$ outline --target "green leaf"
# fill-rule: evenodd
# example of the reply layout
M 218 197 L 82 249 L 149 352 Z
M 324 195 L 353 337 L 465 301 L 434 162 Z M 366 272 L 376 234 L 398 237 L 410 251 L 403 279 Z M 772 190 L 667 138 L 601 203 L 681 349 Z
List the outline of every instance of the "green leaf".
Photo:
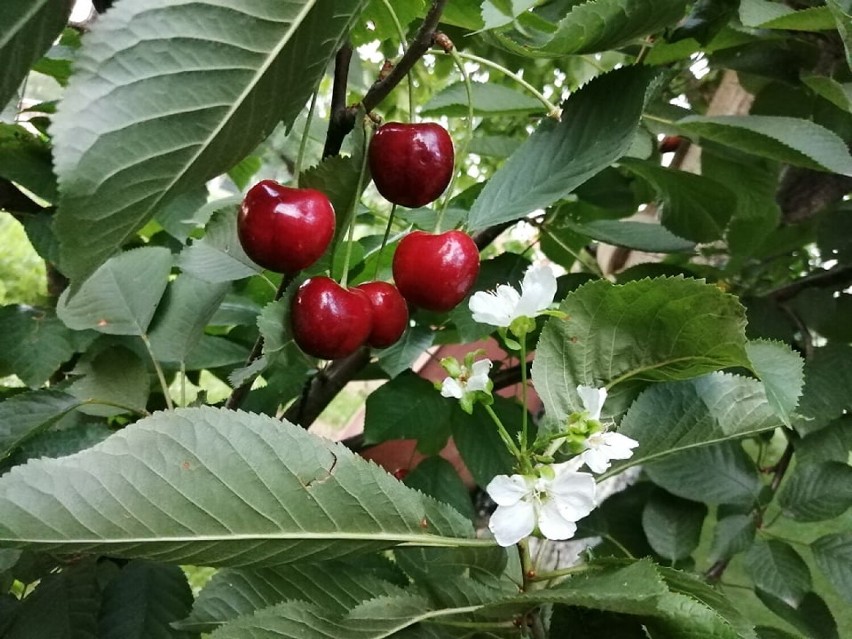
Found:
M 34 592 L 23 600 L 15 620 L 3 635 L 4 639 L 60 638 L 65 639 L 98 639 L 98 616 L 100 601 L 95 561 L 85 559 L 76 565 L 67 567 L 60 572 L 50 574 L 41 579 Z
M 175 631 L 170 625 L 184 618 L 192 608 L 193 596 L 185 575 L 178 566 L 161 564 L 145 561 L 132 561 L 123 567 L 118 575 L 109 582 L 104 590 L 100 614 L 100 628 L 99 639 L 189 639 L 189 634 Z
M 0 324 L 4 328 L 0 333 L 0 369 L 5 374 L 16 374 L 29 388 L 36 388 L 45 383 L 62 364 L 69 360 L 78 349 L 84 349 L 94 334 L 79 334 L 70 330 L 49 310 L 20 305 L 0 307 Z
M 519 29 L 499 37 L 498 41 L 516 53 L 560 57 L 572 54 L 594 53 L 618 48 L 648 34 L 656 32 L 677 22 L 684 15 L 686 2 L 682 0 L 596 0 L 583 2 L 573 2 L 570 12 L 559 22 L 555 31 L 550 33 L 550 24 L 547 31 L 530 32 L 530 25 L 522 21 L 523 31 Z
M 840 639 L 836 622 L 830 610 L 823 600 L 816 593 L 808 592 L 797 607 L 791 606 L 777 597 L 756 589 L 757 596 L 770 610 L 800 631 L 809 639 Z
M 708 511 L 704 504 L 686 500 L 658 491 L 646 505 L 642 517 L 642 525 L 649 542 L 655 552 L 664 558 L 674 561 L 685 559 L 697 548 L 703 523 Z
M 149 374 L 146 364 L 133 352 L 121 346 L 113 346 L 100 352 L 89 361 L 81 362 L 72 373 L 82 375 L 68 387 L 68 392 L 79 399 L 81 403 L 91 404 L 80 408 L 81 412 L 92 415 L 109 417 L 130 412 L 144 413 L 150 390 Z
M 510 24 L 519 16 L 537 4 L 537 0 L 485 0 L 482 4 L 482 17 L 484 24 L 483 30 L 489 30 Z
M 435 332 L 428 327 L 418 324 L 407 329 L 400 340 L 388 348 L 378 351 L 378 366 L 392 378 L 407 370 L 411 369 L 417 360 L 426 350 L 432 346 L 436 336 Z
M 520 218 L 533 210 L 546 207 L 563 198 L 584 182 L 624 155 L 631 146 L 645 101 L 646 90 L 653 76 L 652 70 L 635 67 L 626 67 L 597 78 L 572 95 L 565 103 L 561 121 L 557 123 L 548 117 L 537 129 L 490 179 L 471 208 L 468 226 L 473 231 Z
M 780 423 L 766 397 L 763 385 L 756 380 L 722 373 L 715 373 L 692 380 L 654 385 L 646 389 L 629 408 L 620 425 L 620 432 L 638 441 L 639 445 L 630 459 L 616 464 L 605 476 L 616 474 L 627 467 L 660 458 L 668 454 L 750 436 L 777 428 Z
M 736 196 L 726 186 L 708 178 L 688 172 L 665 168 L 653 163 L 632 160 L 621 163 L 626 168 L 648 181 L 657 191 L 663 202 L 661 220 L 662 225 L 675 235 L 696 242 L 710 242 L 721 238 L 736 207 Z
M 670 593 L 661 598 L 659 605 L 659 613 L 660 617 L 647 620 L 646 627 L 653 637 L 663 639 L 678 639 L 690 637 L 705 639 L 741 639 L 742 635 L 736 631 L 721 614 L 690 596 L 678 593 Z
M 752 545 L 756 531 L 756 523 L 753 515 L 746 514 L 736 514 L 725 517 L 720 517 L 715 526 L 712 544 L 709 554 L 709 561 L 713 563 L 726 560 L 747 549 Z
M 158 360 L 168 362 L 183 362 L 199 341 L 206 327 L 230 288 L 228 283 L 212 283 L 201 280 L 187 273 L 183 273 L 169 283 L 161 305 L 162 309 L 155 320 L 149 336 L 153 352 Z
M 674 494 L 684 498 L 711 504 L 721 503 L 748 506 L 755 502 L 762 486 L 759 473 L 753 462 L 737 442 L 724 442 L 718 444 L 678 452 L 644 467 L 645 471 L 654 482 Z
M 801 357 L 786 344 L 764 340 L 757 340 L 746 343 L 746 349 L 753 369 L 763 383 L 768 401 L 785 426 L 791 427 L 791 417 L 801 395 L 804 384 L 804 363 Z
M 841 83 L 828 76 L 811 75 L 803 77 L 802 81 L 815 92 L 842 110 L 852 113 L 852 83 Z
M 470 495 L 468 490 L 459 476 L 458 472 L 452 464 L 440 456 L 432 456 L 422 461 L 406 476 L 404 481 L 406 485 L 449 505 L 469 519 L 473 519 L 474 513 Z
M 56 197 L 56 179 L 53 173 L 51 153 L 49 145 L 42 139 L 35 136 L 21 126 L 0 124 L 0 176 L 21 186 L 49 202 L 54 202 Z
M 122 335 L 145 335 L 166 288 L 173 259 L 168 249 L 160 247 L 145 247 L 125 252 L 112 258 L 102 265 L 72 294 L 71 289 L 66 289 L 60 297 L 57 307 L 57 315 L 69 327 L 76 330 L 93 329 L 103 333 Z
M 676 126 L 684 131 L 755 155 L 806 168 L 852 176 L 852 157 L 842 139 L 829 130 L 811 121 L 790 117 L 750 115 L 746 116 L 691 116 L 677 121 Z
M 202 590 L 193 606 L 191 615 L 179 623 L 179 628 L 200 632 L 210 632 L 226 622 L 282 602 L 296 600 L 317 606 L 331 615 L 343 614 L 365 600 L 398 592 L 398 588 L 370 573 L 361 564 L 331 561 L 320 563 L 297 563 L 281 567 L 253 569 L 225 569 L 218 571 Z
M 846 0 L 842 2 L 839 0 L 827 0 L 826 4 L 831 11 L 835 19 L 838 32 L 843 42 L 846 53 L 846 60 L 848 65 L 852 68 L 852 8 Z
M 826 520 L 842 515 L 852 504 L 852 467 L 844 463 L 830 461 L 821 463 L 797 466 L 792 475 L 784 484 L 778 496 L 779 502 L 785 513 L 796 520 L 806 522 Z
M 741 23 L 745 26 L 751 28 L 811 31 L 833 30 L 836 26 L 833 16 L 827 7 L 812 7 L 797 11 L 783 4 L 764 0 L 741 0 L 739 12 Z
M 816 540 L 811 547 L 816 564 L 844 601 L 852 604 L 852 532 L 845 532 L 822 536 Z
M 80 405 L 80 401 L 66 393 L 53 390 L 40 390 L 18 394 L 0 403 L 0 459 L 5 457 L 23 443 L 44 430 Z
M 178 4 L 165 0 L 142 0 L 117 5 L 94 24 L 75 60 L 75 71 L 56 115 L 52 129 L 61 197 L 56 229 L 62 244 L 63 264 L 73 281 L 84 278 L 143 226 L 163 203 L 237 164 L 281 122 L 289 127 L 302 109 L 366 1 L 358 0 L 341 5 L 334 0 L 297 0 L 275 4 L 257 0 L 225 5 L 212 0 Z
M 764 540 L 758 539 L 745 555 L 745 568 L 756 587 L 782 600 L 794 608 L 799 605 L 804 597 L 811 589 L 812 585 L 810 572 L 804 560 L 789 544 L 775 540 Z
M 474 115 L 478 117 L 505 116 L 520 116 L 543 112 L 544 108 L 539 100 L 503 85 L 490 83 L 472 82 L 471 91 Z M 468 115 L 468 100 L 465 86 L 462 82 L 453 84 L 436 94 L 422 107 L 421 115 L 425 117 L 443 116 L 452 117 L 464 117 Z
M 25 441 L 11 459 L 11 465 L 17 465 L 22 464 L 29 460 L 46 457 L 53 458 L 69 455 L 91 447 L 107 438 L 113 431 L 103 423 L 84 423 L 82 415 L 73 415 L 70 419 L 60 421 L 55 428 L 44 431 Z
M 0 478 L 0 543 L 61 553 L 104 553 L 114 556 L 213 566 L 266 566 L 295 562 L 307 557 L 317 562 L 382 549 L 401 543 L 487 546 L 493 542 L 472 539 L 472 525 L 452 510 L 399 483 L 382 470 L 340 446 L 307 433 L 301 428 L 270 417 L 220 409 L 196 408 L 158 413 L 123 429 L 95 447 L 72 456 L 53 460 L 37 460 L 14 468 Z
M 453 441 L 472 476 L 479 487 L 485 487 L 497 474 L 511 474 L 516 460 L 508 451 L 491 419 L 483 409 L 477 407 L 471 416 L 457 407 L 452 411 L 451 424 Z M 495 395 L 492 407 L 506 427 L 512 437 L 520 429 L 522 410 L 521 404 Z
M 0 77 L 0 110 L 10 101 L 29 72 L 31 67 L 48 49 L 64 28 L 74 3 L 70 0 L 5 0 L 0 8 L 0 58 L 4 63 L 4 70 Z
M 813 464 L 825 461 L 847 462 L 852 451 L 852 415 L 844 416 L 818 431 L 804 437 L 797 441 L 795 445 L 796 459 L 798 464 Z
M 370 0 L 361 15 L 359 23 L 369 23 L 373 24 L 373 29 L 356 28 L 352 35 L 356 44 L 361 44 L 375 40 L 384 41 L 390 40 L 395 41 L 400 37 L 386 6 L 382 0 Z M 403 2 L 398 2 L 391 4 L 403 29 L 417 18 L 423 16 L 425 12 L 425 0 L 407 0 Z
M 619 220 L 596 220 L 584 223 L 577 223 L 562 219 L 561 224 L 581 234 L 598 241 L 635 250 L 656 253 L 671 253 L 690 252 L 694 250 L 695 243 L 677 236 L 665 227 L 659 224 Z
M 789 633 L 785 630 L 767 626 L 757 626 L 756 628 L 758 639 L 802 639 L 801 635 Z
M 195 229 L 203 227 L 207 223 L 214 212 L 240 203 L 241 199 L 237 196 L 207 203 L 208 193 L 205 185 L 178 195 L 157 211 L 156 218 L 165 231 L 183 244 Z
M 417 449 L 425 455 L 434 455 L 440 452 L 446 444 L 450 434 L 450 413 L 452 404 L 442 397 L 432 383 L 411 372 L 404 372 L 371 394 L 367 399 L 364 432 L 365 444 L 374 444 L 389 440 L 410 438 L 417 439 Z
M 194 241 L 182 251 L 178 259 L 178 266 L 185 272 L 205 281 L 213 283 L 227 282 L 242 279 L 256 274 L 262 270 L 259 266 L 253 263 L 242 248 L 237 236 L 236 217 L 236 208 L 228 207 L 217 212 L 211 219 L 206 228 L 204 238 Z
M 533 383 L 549 415 L 557 421 L 583 408 L 576 393 L 576 385 L 613 386 L 632 378 L 653 381 L 686 379 L 731 366 L 749 366 L 745 348 L 745 313 L 736 298 L 700 281 L 680 278 L 660 278 L 634 281 L 618 286 L 603 279 L 585 284 L 568 295 L 559 308 L 569 315 L 567 320 L 553 318 L 548 321 L 540 337 L 532 372 Z
M 805 385 L 798 412 L 802 416 L 794 422 L 795 429 L 803 436 L 817 431 L 852 409 L 852 395 L 847 391 L 852 385 L 852 346 L 845 344 L 830 344 L 815 350 L 814 356 L 807 361 L 804 367 Z

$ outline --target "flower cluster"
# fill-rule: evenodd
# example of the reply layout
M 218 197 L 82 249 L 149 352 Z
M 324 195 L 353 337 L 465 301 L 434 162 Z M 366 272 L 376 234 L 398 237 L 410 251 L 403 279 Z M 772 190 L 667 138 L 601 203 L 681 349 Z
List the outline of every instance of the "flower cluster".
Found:
M 440 386 L 441 396 L 458 399 L 463 410 L 469 414 L 472 413 L 474 403 L 478 401 L 488 404 L 492 401 L 491 395 L 492 383 L 488 375 L 492 365 L 491 359 L 484 359 L 474 362 L 477 352 L 467 354 L 464 363 L 460 363 L 453 357 L 442 358 L 441 364 L 449 375 Z

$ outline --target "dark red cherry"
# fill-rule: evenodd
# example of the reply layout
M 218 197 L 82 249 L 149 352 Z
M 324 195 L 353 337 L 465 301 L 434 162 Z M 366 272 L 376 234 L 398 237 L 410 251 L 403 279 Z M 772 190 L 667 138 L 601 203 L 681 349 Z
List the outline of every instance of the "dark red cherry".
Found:
M 378 281 L 371 281 L 355 287 L 368 295 L 372 308 L 372 329 L 367 341 L 374 348 L 385 348 L 397 342 L 405 331 L 408 325 L 409 317 L 407 304 L 397 288 L 389 283 Z
M 454 169 L 454 152 L 452 140 L 444 128 L 434 123 L 424 123 L 410 124 L 390 122 L 380 126 L 372 139 L 369 150 L 369 165 L 373 180 L 380 194 L 392 203 L 413 208 L 420 207 L 437 199 L 450 183 Z
M 271 180 L 264 180 L 253 186 L 244 197 L 238 216 L 238 235 L 242 246 L 248 256 L 263 268 L 282 273 L 294 273 L 313 265 L 326 250 L 335 233 L 335 214 L 329 199 L 322 192 L 312 189 L 299 189 L 287 187 Z
M 368 295 L 357 289 L 345 289 L 329 277 L 319 276 L 307 280 L 298 289 L 291 306 L 291 325 L 295 342 L 305 354 L 324 359 L 336 359 L 349 355 L 365 343 L 371 332 L 372 320 L 372 309 Z
M 452 309 L 466 296 L 473 286 L 479 271 L 480 259 L 478 248 L 470 236 L 460 231 L 450 231 L 437 235 L 415 230 L 400 241 L 393 259 L 393 274 L 396 285 L 403 297 L 413 305 L 429 310 L 442 312 Z

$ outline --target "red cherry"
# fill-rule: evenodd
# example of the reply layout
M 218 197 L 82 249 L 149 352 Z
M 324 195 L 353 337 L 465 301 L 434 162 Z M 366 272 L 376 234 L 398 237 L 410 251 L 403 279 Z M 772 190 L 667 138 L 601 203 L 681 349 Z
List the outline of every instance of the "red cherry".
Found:
M 665 137 L 660 141 L 658 146 L 660 153 L 676 152 L 684 140 L 683 138 L 679 136 L 670 135 Z
M 380 194 L 392 203 L 413 208 L 420 207 L 437 199 L 450 183 L 454 169 L 454 152 L 452 140 L 444 128 L 434 123 L 409 124 L 390 122 L 380 126 L 372 139 L 369 149 L 369 163 L 372 177 Z
M 299 348 L 308 355 L 324 359 L 335 359 L 347 356 L 364 344 L 370 334 L 372 323 L 372 310 L 368 296 L 357 289 L 347 290 L 328 277 L 321 276 L 309 279 L 300 286 L 291 305 L 291 323 L 294 339 Z
M 405 468 L 398 468 L 391 473 L 396 479 L 401 481 L 405 479 L 409 473 L 409 469 Z
M 450 231 L 437 235 L 415 230 L 400 241 L 393 259 L 393 274 L 396 285 L 403 297 L 413 305 L 434 311 L 447 311 L 453 308 L 466 296 L 473 286 L 479 271 L 480 260 L 478 248 L 470 236 L 460 231 Z
M 404 332 L 408 325 L 409 316 L 406 302 L 396 287 L 388 283 L 379 281 L 371 281 L 355 287 L 368 295 L 372 308 L 372 329 L 368 341 L 369 345 L 375 348 L 385 348 L 397 342 Z
M 335 229 L 335 216 L 333 208 L 326 195 L 317 190 L 289 188 L 271 180 L 264 180 L 253 186 L 247 193 L 242 203 L 238 217 L 238 234 L 240 242 L 247 255 L 255 262 L 266 269 L 283 273 L 295 273 L 315 263 L 325 251 L 334 235 Z

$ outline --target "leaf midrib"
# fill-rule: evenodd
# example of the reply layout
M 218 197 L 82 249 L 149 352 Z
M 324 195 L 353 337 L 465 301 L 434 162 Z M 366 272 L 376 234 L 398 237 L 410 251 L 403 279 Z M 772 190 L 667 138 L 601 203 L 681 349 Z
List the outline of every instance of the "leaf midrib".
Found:
M 31 11 L 25 14 L 8 32 L 9 33 L 8 37 L 4 39 L 0 39 L 0 50 L 1 50 L 18 35 L 35 14 L 42 10 L 49 0 L 42 0 L 41 4 L 37 0 L 31 8 Z

